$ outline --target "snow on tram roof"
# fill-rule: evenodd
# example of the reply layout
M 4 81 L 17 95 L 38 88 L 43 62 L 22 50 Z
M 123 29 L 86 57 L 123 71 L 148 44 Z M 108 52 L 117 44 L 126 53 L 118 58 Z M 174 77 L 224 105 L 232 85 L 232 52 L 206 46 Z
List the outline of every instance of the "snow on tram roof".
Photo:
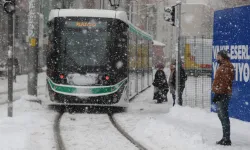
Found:
M 154 40 L 153 43 L 153 45 L 158 46 L 160 46 L 165 47 L 166 45 L 158 41 Z
M 95 9 L 52 9 L 49 16 L 49 21 L 54 19 L 56 17 L 90 17 L 107 18 L 114 18 L 119 19 L 127 23 L 128 21 L 128 20 L 126 12 L 122 11 L 107 10 Z
M 53 20 L 56 17 L 90 17 L 107 18 L 113 18 L 118 19 L 128 24 L 129 25 L 131 30 L 135 31 L 135 32 L 147 37 L 147 38 L 152 39 L 152 36 L 145 32 L 140 29 L 132 24 L 128 19 L 126 12 L 122 11 L 107 10 L 99 9 L 52 9 L 49 15 L 49 21 Z

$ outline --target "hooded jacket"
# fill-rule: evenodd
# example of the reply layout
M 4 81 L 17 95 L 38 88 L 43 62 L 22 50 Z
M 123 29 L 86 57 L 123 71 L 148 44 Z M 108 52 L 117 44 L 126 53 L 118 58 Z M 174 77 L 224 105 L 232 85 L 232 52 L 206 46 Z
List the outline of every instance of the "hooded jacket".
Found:
M 230 61 L 228 60 L 222 61 L 219 67 L 216 71 L 215 77 L 212 86 L 212 91 L 216 94 L 232 94 L 232 85 L 234 78 L 234 68 Z
M 154 86 L 159 88 L 160 89 L 168 89 L 169 88 L 168 85 L 167 81 L 166 76 L 163 70 L 157 70 L 155 74 L 155 78 L 153 84 Z

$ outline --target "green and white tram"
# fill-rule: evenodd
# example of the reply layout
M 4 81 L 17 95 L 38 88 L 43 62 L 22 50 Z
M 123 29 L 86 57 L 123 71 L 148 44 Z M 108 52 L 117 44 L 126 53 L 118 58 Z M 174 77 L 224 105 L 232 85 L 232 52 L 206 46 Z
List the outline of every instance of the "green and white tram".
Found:
M 49 45 L 47 51 L 47 83 L 48 95 L 52 103 L 60 104 L 83 105 L 111 106 L 120 107 L 127 107 L 129 99 L 133 97 L 148 87 L 152 84 L 152 37 L 148 34 L 139 29 L 130 23 L 127 18 L 126 12 L 122 11 L 86 9 L 55 9 L 50 12 L 48 26 L 49 24 Z

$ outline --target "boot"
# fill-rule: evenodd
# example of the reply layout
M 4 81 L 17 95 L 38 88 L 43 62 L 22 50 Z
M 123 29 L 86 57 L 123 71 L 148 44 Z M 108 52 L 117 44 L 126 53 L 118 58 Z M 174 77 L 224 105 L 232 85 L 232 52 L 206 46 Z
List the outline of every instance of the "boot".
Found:
M 222 138 L 221 140 L 216 142 L 217 146 L 218 145 L 231 146 L 231 140 L 229 139 Z

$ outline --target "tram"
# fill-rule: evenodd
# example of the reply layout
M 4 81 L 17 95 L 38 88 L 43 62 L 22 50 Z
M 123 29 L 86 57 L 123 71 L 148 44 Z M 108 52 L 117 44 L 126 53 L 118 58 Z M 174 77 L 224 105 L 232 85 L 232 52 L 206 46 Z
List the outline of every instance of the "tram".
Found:
M 48 96 L 51 102 L 55 104 L 80 105 L 111 106 L 123 108 L 128 106 L 129 100 L 136 95 L 147 88 L 152 84 L 152 45 L 153 41 L 151 36 L 133 25 L 128 21 L 126 12 L 122 11 L 108 10 L 84 9 L 55 9 L 50 12 L 48 25 L 49 29 L 48 49 L 46 51 L 47 75 L 47 86 Z

